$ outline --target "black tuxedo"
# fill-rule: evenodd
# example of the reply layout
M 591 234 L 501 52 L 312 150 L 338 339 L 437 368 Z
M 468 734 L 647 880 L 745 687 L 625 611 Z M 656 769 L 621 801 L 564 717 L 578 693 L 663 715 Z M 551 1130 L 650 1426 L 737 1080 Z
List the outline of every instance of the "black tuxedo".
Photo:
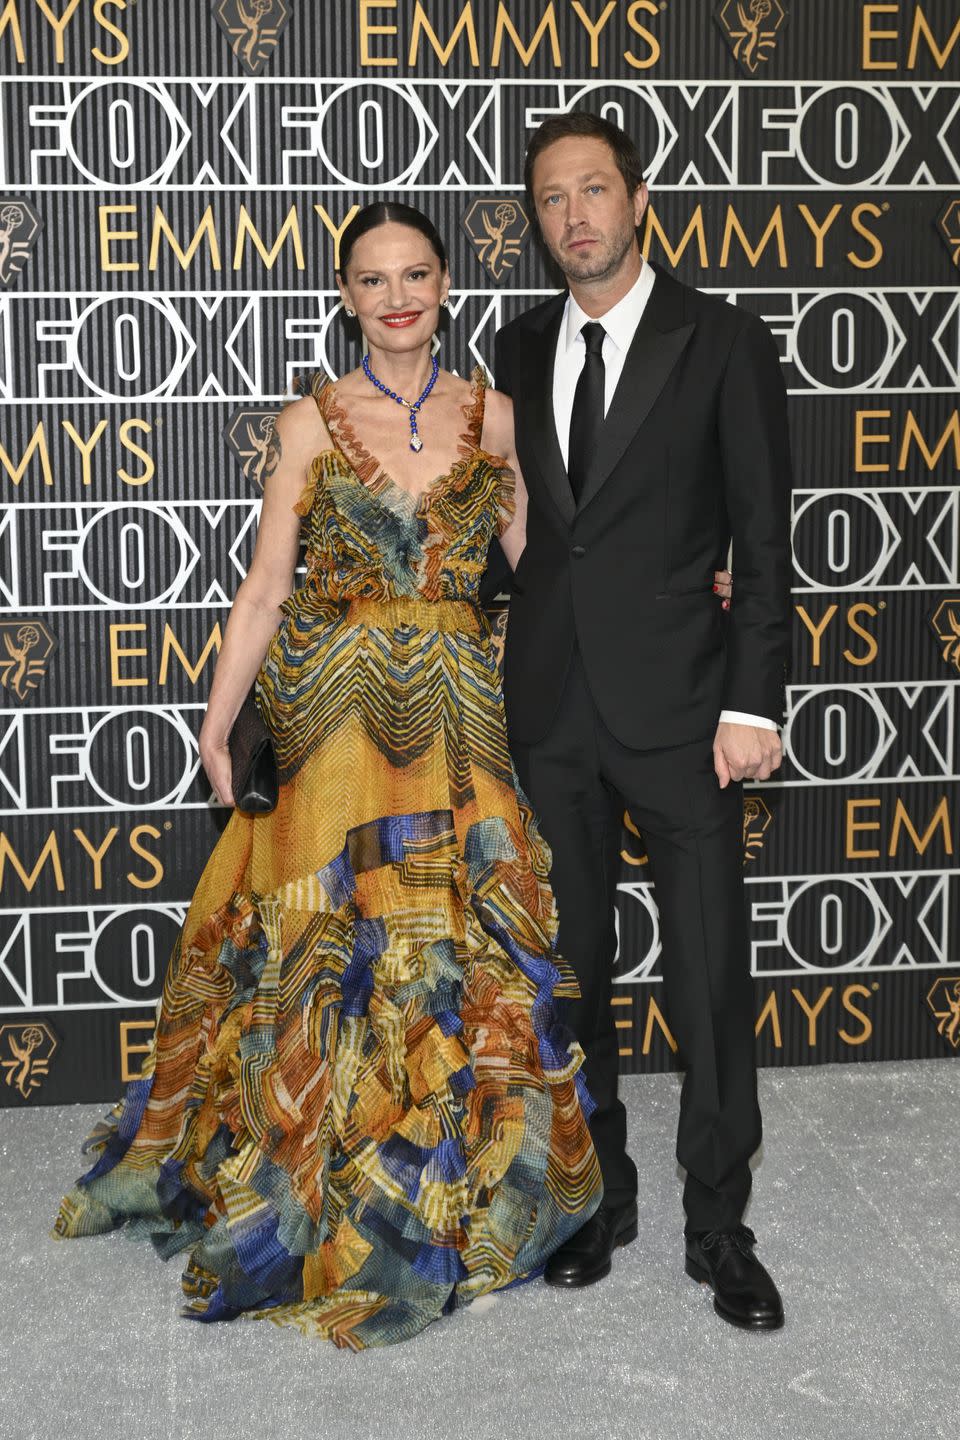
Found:
M 684 1198 L 691 1229 L 736 1224 L 750 1189 L 748 1157 L 759 1141 L 750 979 L 742 877 L 742 792 L 738 784 L 721 791 L 712 768 L 712 743 L 721 709 L 782 719 L 790 631 L 788 510 L 790 469 L 784 385 L 773 337 L 757 318 L 680 283 L 659 270 L 630 348 L 578 503 L 574 502 L 555 429 L 552 370 L 566 297 L 554 298 L 519 317 L 496 336 L 496 385 L 513 396 L 518 456 L 528 492 L 527 545 L 517 568 L 507 630 L 504 687 L 511 744 L 519 773 L 555 855 L 552 877 L 560 912 L 560 947 L 577 971 L 582 995 L 570 1017 L 587 1054 L 586 1077 L 599 1106 L 591 1126 L 611 1200 L 624 1200 L 636 1189 L 636 1173 L 626 1154 L 625 1116 L 616 1092 L 619 1047 L 609 1004 L 615 942 L 613 915 L 621 816 L 625 804 L 644 835 L 654 874 L 664 950 L 663 971 L 669 1019 L 687 1067 L 677 1151 L 689 1174 Z M 712 590 L 713 571 L 723 565 L 734 541 L 734 602 L 726 616 Z
M 790 471 L 783 382 L 774 343 L 764 323 L 659 271 L 603 427 L 600 446 L 576 509 L 555 431 L 552 402 L 553 359 L 566 297 L 558 296 L 519 317 L 497 335 L 496 385 L 515 398 L 518 457 L 530 497 L 526 547 L 515 577 L 505 675 L 514 735 L 530 742 L 545 732 L 559 699 L 575 634 L 598 708 L 617 739 L 633 747 L 655 748 L 711 733 L 723 708 L 781 719 L 784 706 L 784 672 L 790 633 L 787 511 Z M 735 535 L 736 600 L 727 623 L 712 593 L 713 571 L 725 565 L 730 535 Z

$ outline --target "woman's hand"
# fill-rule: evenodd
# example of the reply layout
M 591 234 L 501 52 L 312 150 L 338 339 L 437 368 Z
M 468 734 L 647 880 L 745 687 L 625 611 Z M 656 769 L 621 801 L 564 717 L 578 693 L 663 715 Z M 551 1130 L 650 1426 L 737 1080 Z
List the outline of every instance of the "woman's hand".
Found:
M 730 609 L 732 592 L 732 573 L 727 570 L 717 570 L 714 576 L 714 590 L 721 598 L 722 607 L 725 611 Z
M 233 806 L 234 802 L 232 790 L 232 767 L 228 746 L 226 740 L 216 740 L 209 736 L 202 726 L 199 740 L 200 758 L 214 794 L 219 802 L 228 806 Z

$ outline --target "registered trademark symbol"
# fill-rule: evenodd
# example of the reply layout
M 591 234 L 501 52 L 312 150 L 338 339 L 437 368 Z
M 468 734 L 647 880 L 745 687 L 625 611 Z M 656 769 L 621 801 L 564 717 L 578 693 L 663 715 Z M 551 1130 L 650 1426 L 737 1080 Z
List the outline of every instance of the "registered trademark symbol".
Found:
M 164 823 L 163 829 L 167 830 L 172 829 L 172 824 L 169 820 Z
M 872 990 L 875 992 L 879 990 L 879 982 L 872 982 Z
M 885 212 L 890 210 L 890 202 L 883 202 L 881 208 Z
M 878 609 L 883 611 L 886 607 L 886 601 L 882 600 L 878 602 Z

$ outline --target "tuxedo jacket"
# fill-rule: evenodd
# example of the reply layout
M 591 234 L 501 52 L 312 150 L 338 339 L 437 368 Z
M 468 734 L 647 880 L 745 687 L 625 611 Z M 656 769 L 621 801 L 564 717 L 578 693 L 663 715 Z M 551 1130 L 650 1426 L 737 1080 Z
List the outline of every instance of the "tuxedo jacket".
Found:
M 789 516 L 791 477 L 785 387 L 774 341 L 764 322 L 744 311 L 683 285 L 660 269 L 623 367 L 578 504 L 574 502 L 556 431 L 553 407 L 554 358 L 566 297 L 562 294 L 526 312 L 497 333 L 495 384 L 513 398 L 518 458 L 528 493 L 527 543 L 514 575 L 503 666 L 511 740 L 528 745 L 544 737 L 558 706 L 575 640 L 599 714 L 618 741 L 639 750 L 677 745 L 712 736 L 723 708 L 782 720 L 791 628 Z M 734 594 L 730 612 L 724 612 L 712 588 L 714 569 L 723 568 L 733 539 Z

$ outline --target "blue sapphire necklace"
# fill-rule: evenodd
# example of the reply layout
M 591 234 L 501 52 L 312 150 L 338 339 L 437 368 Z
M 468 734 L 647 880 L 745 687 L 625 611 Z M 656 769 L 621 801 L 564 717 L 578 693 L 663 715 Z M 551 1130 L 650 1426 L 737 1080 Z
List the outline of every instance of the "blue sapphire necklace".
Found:
M 408 401 L 382 383 L 373 373 L 369 364 L 368 355 L 363 355 L 362 366 L 365 375 L 378 390 L 409 411 L 411 436 L 409 444 L 412 451 L 419 452 L 423 447 L 423 441 L 418 433 L 417 422 L 417 414 L 433 389 L 439 374 L 439 365 L 435 356 L 431 357 L 432 368 L 430 377 L 422 393 L 414 403 Z

